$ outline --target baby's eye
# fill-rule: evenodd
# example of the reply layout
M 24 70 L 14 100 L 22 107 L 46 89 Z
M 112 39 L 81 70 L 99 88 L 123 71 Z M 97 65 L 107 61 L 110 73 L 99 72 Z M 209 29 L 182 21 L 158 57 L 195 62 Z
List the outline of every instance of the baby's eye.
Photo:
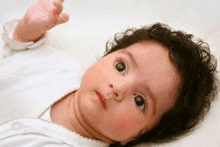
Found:
M 124 77 L 126 70 L 126 68 L 124 63 L 122 62 L 120 62 L 116 64 L 116 68 Z
M 136 95 L 134 95 L 134 99 L 137 106 L 142 110 L 146 109 L 145 108 L 145 100 L 142 96 Z

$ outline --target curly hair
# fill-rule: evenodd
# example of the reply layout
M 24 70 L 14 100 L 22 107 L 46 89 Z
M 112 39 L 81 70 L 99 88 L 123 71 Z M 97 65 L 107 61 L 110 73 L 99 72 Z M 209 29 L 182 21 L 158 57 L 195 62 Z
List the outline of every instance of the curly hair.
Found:
M 129 29 L 122 33 L 118 33 L 115 35 L 113 40 L 109 40 L 106 44 L 106 50 L 104 56 L 116 51 L 127 47 L 140 41 L 154 41 L 166 47 L 169 51 L 169 55 L 170 59 L 176 66 L 182 78 L 182 89 L 181 89 L 174 107 L 163 115 L 158 125 L 151 130 L 145 134 L 140 136 L 135 140 L 130 142 L 125 145 L 122 145 L 118 142 L 109 146 L 110 147 L 127 147 L 136 145 L 142 143 L 150 143 L 154 142 L 158 143 L 167 142 L 177 139 L 182 135 L 192 130 L 203 118 L 208 111 L 211 103 L 214 99 L 218 92 L 218 80 L 216 74 L 217 61 L 214 56 L 210 52 L 209 45 L 200 39 L 196 41 L 193 40 L 194 36 L 191 34 L 186 34 L 185 32 L 172 30 L 168 25 L 157 23 L 151 26 L 146 26 L 139 29 L 133 28 Z

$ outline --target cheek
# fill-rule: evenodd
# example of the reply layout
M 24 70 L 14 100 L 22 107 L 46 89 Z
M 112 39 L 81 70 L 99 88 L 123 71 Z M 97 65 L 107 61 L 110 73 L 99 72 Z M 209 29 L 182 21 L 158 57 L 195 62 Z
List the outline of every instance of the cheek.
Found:
M 144 118 L 141 115 L 136 113 L 137 110 L 129 109 L 128 108 L 126 112 L 124 108 L 123 112 L 117 111 L 113 117 L 113 121 L 112 123 L 114 127 L 114 131 L 119 134 L 127 134 L 128 136 L 132 135 L 137 132 L 138 132 L 141 126 L 142 123 L 143 125 L 142 119 Z
M 108 65 L 107 67 L 105 64 L 98 63 L 100 64 L 97 63 L 95 64 L 88 69 L 85 73 L 82 78 L 82 81 L 81 82 L 91 85 L 96 84 L 108 78 L 108 74 L 110 70 L 111 69 L 107 69 Z
M 124 118 L 120 117 L 122 118 L 116 119 L 116 120 L 114 124 L 116 126 L 115 131 L 118 133 L 123 133 L 136 126 L 136 120 L 135 122 L 136 118 L 134 117 L 130 117 L 130 119 Z

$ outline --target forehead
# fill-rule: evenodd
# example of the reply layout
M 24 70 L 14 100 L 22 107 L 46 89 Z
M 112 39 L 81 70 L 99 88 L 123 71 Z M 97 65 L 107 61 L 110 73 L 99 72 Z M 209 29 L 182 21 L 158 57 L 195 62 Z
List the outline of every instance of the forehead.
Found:
M 165 63 L 166 62 L 170 60 L 169 57 L 169 53 L 168 49 L 160 44 L 153 41 L 141 41 L 139 42 L 134 44 L 124 49 L 119 50 L 119 53 L 122 53 L 123 51 L 127 51 L 131 53 L 134 57 L 138 57 L 145 61 L 146 60 L 153 60 L 157 63 L 161 61 Z

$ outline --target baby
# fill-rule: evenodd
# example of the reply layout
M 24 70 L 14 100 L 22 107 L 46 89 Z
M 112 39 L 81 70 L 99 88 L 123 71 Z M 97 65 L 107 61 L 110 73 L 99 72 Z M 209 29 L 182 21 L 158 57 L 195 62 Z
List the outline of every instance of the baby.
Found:
M 29 146 L 34 144 L 38 146 L 49 145 L 83 146 L 81 142 L 85 142 L 84 146 L 133 146 L 141 143 L 162 142 L 166 142 L 176 138 L 188 132 L 194 128 L 209 109 L 211 102 L 217 93 L 216 62 L 215 58 L 211 55 L 208 47 L 203 41 L 193 42 L 193 36 L 180 31 L 173 31 L 166 25 L 157 23 L 149 27 L 144 27 L 140 29 L 129 29 L 123 33 L 116 34 L 113 41 L 106 44 L 106 51 L 104 56 L 86 71 L 81 80 L 80 87 L 57 99 L 50 107 L 47 112 L 50 118 L 46 121 L 42 118 L 24 120 L 24 126 L 29 126 L 29 129 L 25 129 L 13 136 L 8 133 L 3 134 L 0 140 L 5 145 L 12 143 L 22 146 Z M 18 44 L 24 44 L 30 42 L 38 43 L 43 39 L 47 31 L 60 24 L 67 22 L 69 18 L 68 13 L 62 13 L 63 7 L 63 0 L 56 0 L 52 3 L 47 0 L 41 0 L 29 8 L 24 16 L 18 23 L 13 34 L 13 40 L 16 40 Z M 44 127 L 44 131 L 37 131 L 41 129 L 30 130 L 30 126 L 34 128 Z M 2 125 L 0 130 L 8 127 L 10 122 Z M 32 137 L 24 136 L 24 132 Z M 13 124 L 20 122 L 13 120 Z M 36 134 L 42 134 L 37 137 Z

